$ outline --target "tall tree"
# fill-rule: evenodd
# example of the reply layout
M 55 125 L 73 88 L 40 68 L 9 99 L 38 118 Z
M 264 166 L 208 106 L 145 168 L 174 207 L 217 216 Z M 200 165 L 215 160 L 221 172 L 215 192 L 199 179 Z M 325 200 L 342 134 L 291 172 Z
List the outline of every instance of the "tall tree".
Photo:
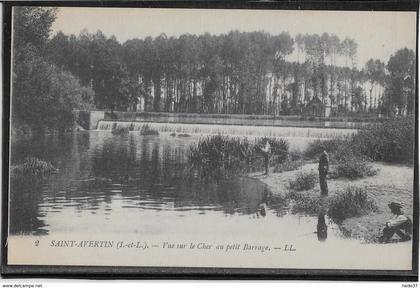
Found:
M 15 7 L 14 11 L 13 56 L 12 93 L 12 125 L 28 128 L 32 131 L 42 132 L 46 130 L 57 130 L 62 131 L 73 125 L 73 109 L 80 109 L 89 108 L 94 94 L 91 89 L 81 86 L 79 80 L 70 73 L 64 71 L 47 60 L 49 35 L 51 30 L 51 26 L 54 21 L 57 10 L 52 8 L 28 7 Z
M 385 76 L 385 64 L 378 59 L 374 60 L 373 59 L 369 59 L 365 65 L 364 72 L 366 78 L 370 84 L 369 93 L 369 101 L 364 101 L 369 103 L 369 110 L 373 110 L 373 96 L 372 96 L 374 85 L 379 84 L 383 83 Z
M 389 108 L 398 108 L 398 115 L 404 115 L 405 113 L 412 114 L 414 111 L 415 79 L 416 63 L 415 51 L 405 48 L 398 51 L 390 57 L 387 65 L 387 69 L 389 72 L 389 76 L 386 88 L 386 92 L 390 106 Z
M 354 40 L 347 37 L 348 38 L 345 38 L 341 44 L 341 49 L 342 53 L 345 57 L 345 63 L 346 67 L 353 68 L 355 68 L 356 64 L 357 48 L 357 44 Z M 348 73 L 349 77 L 346 77 L 345 86 L 346 87 L 345 92 L 345 107 L 347 110 L 349 102 L 348 101 L 350 100 L 350 106 L 350 110 L 353 110 L 352 101 L 353 90 L 355 89 L 355 84 L 353 80 L 356 78 L 351 76 L 353 75 L 351 68 L 350 73 Z M 349 93 L 350 95 L 350 99 L 349 98 Z

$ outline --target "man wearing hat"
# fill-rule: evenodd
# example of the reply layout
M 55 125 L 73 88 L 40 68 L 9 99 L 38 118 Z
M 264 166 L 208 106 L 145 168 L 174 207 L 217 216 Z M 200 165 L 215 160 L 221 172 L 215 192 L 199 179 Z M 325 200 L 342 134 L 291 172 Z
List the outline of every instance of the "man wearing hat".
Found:
M 386 223 L 386 227 L 383 230 L 383 235 L 378 239 L 382 243 L 386 243 L 390 241 L 392 237 L 396 234 L 400 237 L 401 241 L 406 241 L 411 240 L 410 236 L 412 228 L 412 222 L 408 217 L 403 214 L 402 209 L 402 204 L 396 202 L 392 202 L 388 205 L 391 211 L 395 216 Z
M 265 175 L 269 175 L 269 166 L 271 150 L 271 146 L 268 140 L 267 140 L 264 148 L 260 148 L 264 156 L 265 164 Z

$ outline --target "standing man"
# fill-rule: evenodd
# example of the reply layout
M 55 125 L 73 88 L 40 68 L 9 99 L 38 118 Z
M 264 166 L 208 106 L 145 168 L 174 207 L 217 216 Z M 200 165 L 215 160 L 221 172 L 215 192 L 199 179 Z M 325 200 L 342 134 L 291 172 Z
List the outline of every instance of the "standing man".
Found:
M 265 161 L 265 175 L 268 175 L 269 173 L 269 163 L 271 151 L 271 145 L 270 145 L 268 140 L 267 140 L 264 148 L 261 148 L 261 150 L 263 153 Z
M 327 153 L 324 149 L 319 160 L 319 165 L 318 169 L 319 171 L 319 176 L 321 192 L 321 196 L 328 196 L 328 189 L 326 177 L 328 173 L 329 167 L 329 158 Z

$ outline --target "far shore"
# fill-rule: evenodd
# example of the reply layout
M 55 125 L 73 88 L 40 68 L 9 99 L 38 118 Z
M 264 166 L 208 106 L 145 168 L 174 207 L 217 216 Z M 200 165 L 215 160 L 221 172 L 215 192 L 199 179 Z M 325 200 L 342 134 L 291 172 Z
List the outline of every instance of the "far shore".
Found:
M 112 120 L 123 120 L 132 121 L 139 117 L 161 117 L 198 118 L 206 117 L 207 118 L 232 119 L 242 119 L 265 120 L 294 120 L 317 121 L 347 122 L 372 122 L 385 120 L 385 117 L 376 113 L 370 113 L 366 112 L 360 113 L 349 113 L 349 115 L 329 116 L 322 116 L 312 115 L 305 113 L 287 115 L 283 114 L 274 115 L 270 114 L 240 114 L 218 113 L 196 113 L 174 112 L 156 112 L 144 111 L 138 112 L 116 111 L 111 111 L 97 110 L 105 112 L 105 118 Z
M 359 217 L 349 218 L 343 221 L 340 226 L 350 237 L 360 239 L 363 241 L 370 242 L 380 235 L 385 223 L 393 216 L 390 211 L 388 204 L 394 200 L 403 204 L 405 214 L 413 220 L 413 185 L 414 169 L 412 166 L 404 165 L 388 164 L 380 162 L 374 162 L 373 167 L 379 171 L 376 176 L 354 180 L 344 179 L 328 179 L 329 197 L 342 192 L 349 186 L 362 187 L 366 189 L 368 195 L 375 203 L 379 207 L 378 211 Z M 260 180 L 267 185 L 271 192 L 275 195 L 286 197 L 290 191 L 289 184 L 289 180 L 294 179 L 299 171 L 308 171 L 312 170 L 317 173 L 317 163 L 307 163 L 297 170 L 279 173 L 272 173 L 268 176 L 257 173 L 250 174 L 250 177 Z M 318 183 L 312 190 L 297 192 L 312 197 L 319 197 L 320 193 L 320 188 Z

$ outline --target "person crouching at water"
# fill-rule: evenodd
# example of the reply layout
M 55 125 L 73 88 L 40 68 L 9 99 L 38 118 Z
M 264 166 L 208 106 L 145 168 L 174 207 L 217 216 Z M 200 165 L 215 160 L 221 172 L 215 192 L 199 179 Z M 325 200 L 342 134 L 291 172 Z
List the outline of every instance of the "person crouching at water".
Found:
M 383 231 L 383 235 L 379 239 L 379 243 L 388 243 L 395 234 L 396 234 L 400 237 L 401 241 L 407 241 L 412 239 L 410 235 L 412 230 L 412 223 L 410 219 L 402 213 L 402 204 L 395 202 L 391 202 L 388 206 L 391 210 L 392 214 L 395 216 L 387 222 Z
M 320 182 L 321 196 L 328 196 L 328 189 L 326 177 L 328 173 L 329 167 L 329 158 L 327 153 L 324 149 L 320 157 L 319 162 L 318 171 L 319 169 L 319 178 Z
M 263 152 L 265 163 L 265 175 L 268 175 L 269 173 L 269 163 L 271 151 L 271 145 L 270 145 L 268 140 L 267 140 L 264 148 L 261 148 L 262 153 Z

